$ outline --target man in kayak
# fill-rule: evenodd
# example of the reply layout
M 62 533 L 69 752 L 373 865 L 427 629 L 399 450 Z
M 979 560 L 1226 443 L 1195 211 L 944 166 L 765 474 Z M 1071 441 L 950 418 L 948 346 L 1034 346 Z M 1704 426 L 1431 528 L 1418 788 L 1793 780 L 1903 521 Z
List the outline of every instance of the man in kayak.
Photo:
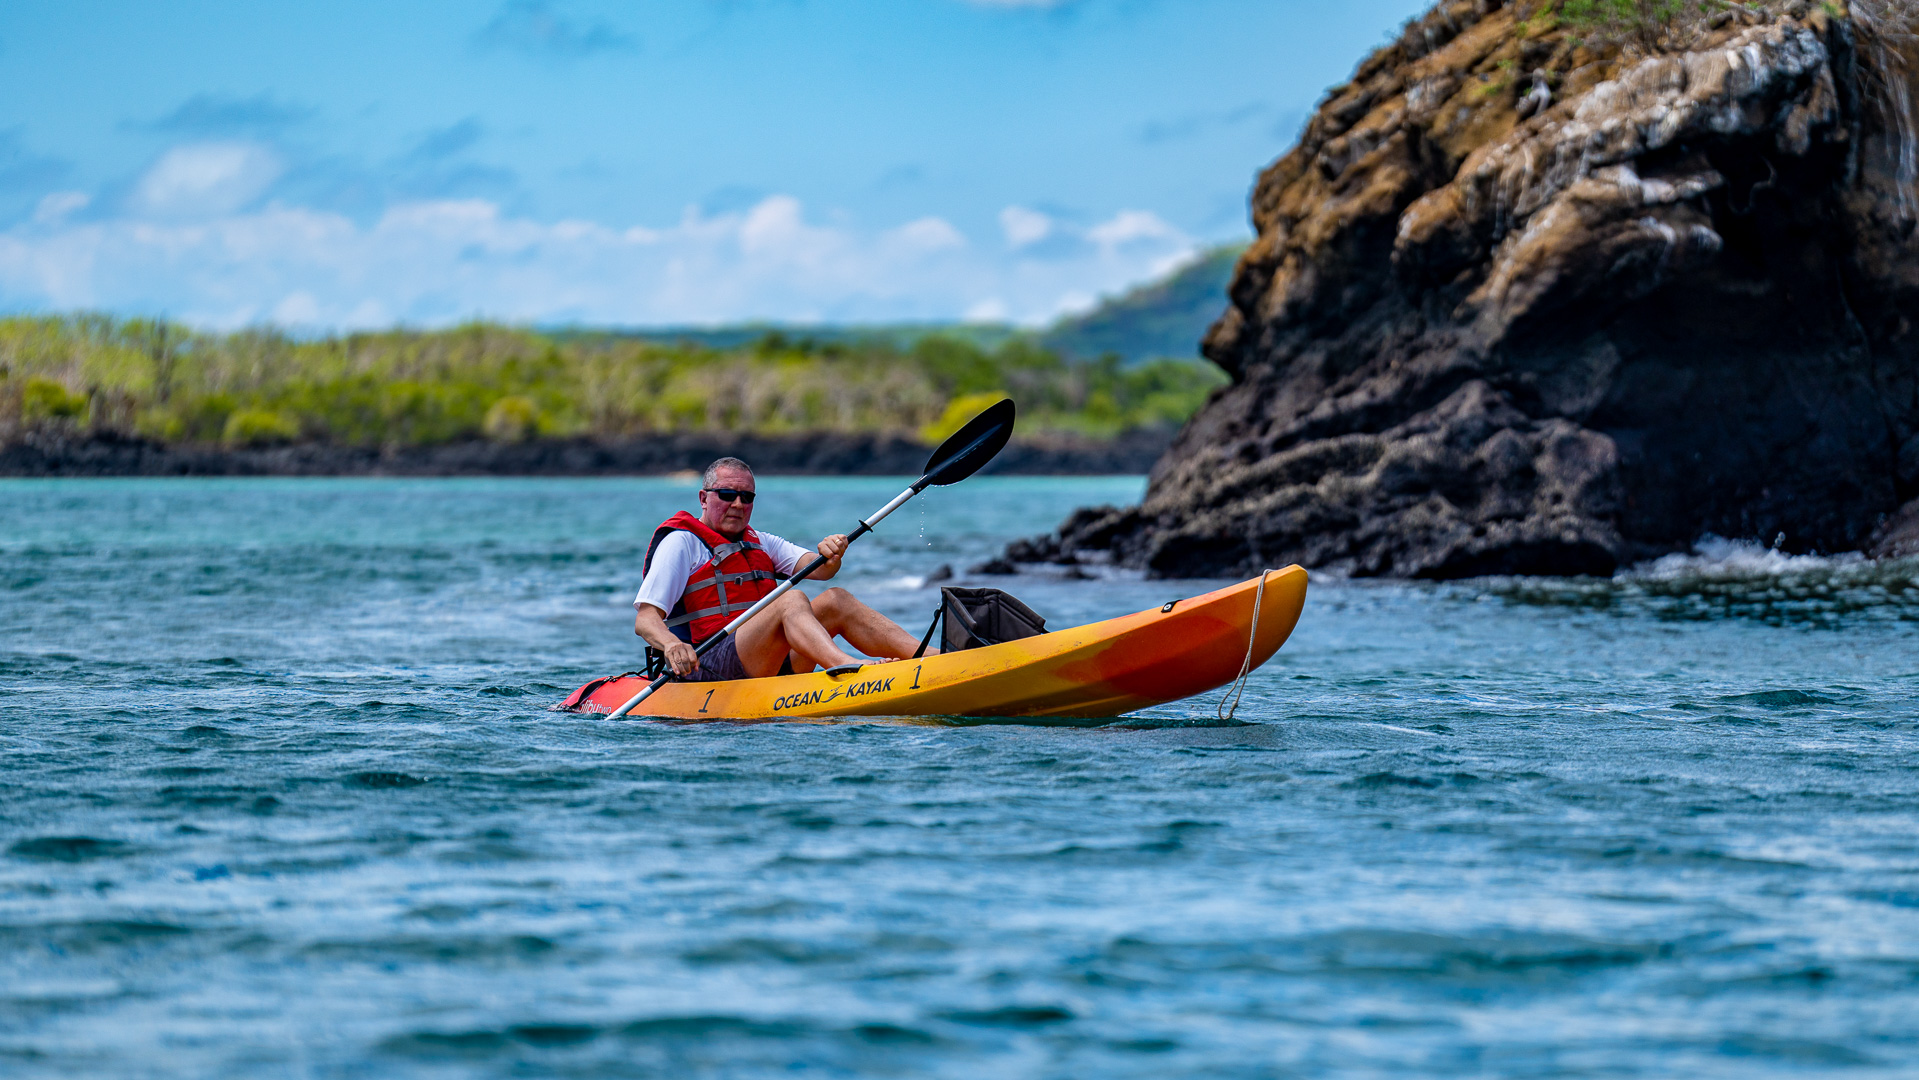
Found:
M 895 658 L 911 655 L 919 641 L 898 625 L 836 586 L 813 599 L 793 589 L 701 658 L 695 649 L 815 555 L 813 551 L 749 527 L 756 496 L 754 473 L 744 461 L 724 456 L 704 470 L 698 518 L 682 510 L 656 528 L 645 560 L 643 581 L 635 601 L 635 632 L 649 644 L 649 659 L 662 654 L 667 668 L 692 681 L 734 680 L 859 663 L 834 643 L 839 636 L 869 656 Z M 835 577 L 849 541 L 843 534 L 822 539 L 815 550 L 827 562 L 810 576 L 811 581 Z

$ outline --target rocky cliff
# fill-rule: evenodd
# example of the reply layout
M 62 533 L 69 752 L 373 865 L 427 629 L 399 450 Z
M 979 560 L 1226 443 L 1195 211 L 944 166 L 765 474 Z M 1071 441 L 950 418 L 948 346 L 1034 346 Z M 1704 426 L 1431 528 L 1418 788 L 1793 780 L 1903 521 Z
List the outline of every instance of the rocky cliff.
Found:
M 1293 562 L 1393 577 L 1597 573 L 1719 533 L 1803 551 L 1883 547 L 1916 516 L 1899 509 L 1919 495 L 1919 201 L 1912 77 L 1919 65 L 1898 0 L 1737 8 L 1630 39 L 1568 24 L 1553 3 L 1447 0 L 1330 91 L 1295 148 L 1260 175 L 1251 199 L 1257 238 L 1236 266 L 1227 309 L 1207 335 L 1204 352 L 1232 376 L 1157 464 L 1140 508 L 1080 510 L 1053 536 L 1014 546 L 1013 558 L 1073 561 L 1098 551 L 1161 575 L 1238 573 Z

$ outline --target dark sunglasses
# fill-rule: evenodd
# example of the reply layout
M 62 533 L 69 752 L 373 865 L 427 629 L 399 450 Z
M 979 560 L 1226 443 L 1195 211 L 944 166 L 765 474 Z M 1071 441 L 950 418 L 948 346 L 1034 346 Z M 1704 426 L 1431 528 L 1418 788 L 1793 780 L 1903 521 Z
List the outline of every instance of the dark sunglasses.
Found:
M 720 489 L 703 489 L 704 492 L 714 494 L 724 502 L 740 501 L 747 505 L 752 505 L 757 495 L 754 491 L 724 488 Z

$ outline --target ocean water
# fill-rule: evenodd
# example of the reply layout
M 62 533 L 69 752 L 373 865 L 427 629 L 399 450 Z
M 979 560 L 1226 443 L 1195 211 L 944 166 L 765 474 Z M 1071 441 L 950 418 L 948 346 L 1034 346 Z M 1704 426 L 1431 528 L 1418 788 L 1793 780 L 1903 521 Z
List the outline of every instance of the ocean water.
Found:
M 0 481 L 0 1076 L 1548 1077 L 1919 1076 L 1919 566 L 1783 556 L 1720 541 L 1609 580 L 1385 583 L 1317 579 L 1294 639 L 1254 677 L 1230 725 L 1212 695 L 1092 728 L 911 720 L 833 724 L 609 722 L 545 709 L 582 681 L 636 665 L 629 604 L 651 525 L 691 500 L 691 485 L 669 480 L 354 480 Z M 943 563 L 961 570 L 1086 503 L 1136 499 L 1139 479 L 986 479 L 923 495 L 856 547 L 841 582 L 918 631 L 937 603 L 924 578 Z M 902 486 L 885 480 L 763 479 L 757 525 L 805 541 L 846 529 Z M 998 580 L 1059 626 L 1129 612 L 1217 584 L 1034 573 Z

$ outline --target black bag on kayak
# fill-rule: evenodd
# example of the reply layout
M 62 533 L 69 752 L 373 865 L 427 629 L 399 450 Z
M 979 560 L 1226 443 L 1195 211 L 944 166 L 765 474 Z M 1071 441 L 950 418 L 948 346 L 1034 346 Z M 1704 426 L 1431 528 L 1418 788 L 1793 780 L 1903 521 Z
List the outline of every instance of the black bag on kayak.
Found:
M 942 587 L 942 604 L 914 656 L 922 655 L 941 619 L 946 620 L 942 640 L 942 652 L 952 652 L 992 645 L 1046 633 L 1044 619 L 1021 601 L 998 589 L 983 588 Z

